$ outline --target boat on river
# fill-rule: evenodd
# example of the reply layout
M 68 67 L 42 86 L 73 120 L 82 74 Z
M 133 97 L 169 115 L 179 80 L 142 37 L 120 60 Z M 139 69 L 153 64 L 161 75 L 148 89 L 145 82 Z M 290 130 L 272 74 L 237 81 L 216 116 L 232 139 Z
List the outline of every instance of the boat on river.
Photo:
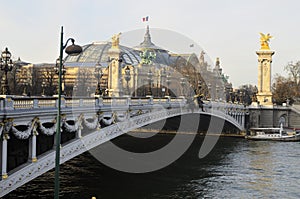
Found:
M 300 141 L 300 130 L 298 130 L 284 129 L 282 125 L 281 126 L 280 128 L 254 128 L 250 129 L 250 135 L 246 135 L 245 138 L 251 140 L 261 140 L 280 141 Z

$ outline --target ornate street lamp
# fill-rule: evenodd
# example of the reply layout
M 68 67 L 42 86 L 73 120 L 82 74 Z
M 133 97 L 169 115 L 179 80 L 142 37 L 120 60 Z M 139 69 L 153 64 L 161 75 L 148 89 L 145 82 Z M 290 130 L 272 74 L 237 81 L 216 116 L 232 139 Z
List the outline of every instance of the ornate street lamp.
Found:
M 90 97 L 90 92 L 91 90 L 89 86 L 87 88 L 87 96 Z
M 234 95 L 233 88 L 231 87 L 229 92 L 230 100 L 231 103 L 234 103 Z
M 125 78 L 127 85 L 127 93 L 125 94 L 130 95 L 129 82 L 131 78 L 130 69 L 128 65 L 127 65 L 125 69 Z
M 149 76 L 147 77 L 148 83 L 148 90 L 147 95 L 152 96 L 152 91 L 151 86 L 153 74 L 150 68 L 149 71 L 147 75 Z
M 163 97 L 165 92 L 165 88 L 164 85 L 163 87 L 166 76 L 166 68 L 163 68 L 161 72 L 161 80 L 160 85 L 162 93 L 162 97 Z
M 42 81 L 42 86 L 41 84 L 42 90 L 42 96 L 45 96 L 45 90 L 46 86 L 47 86 L 45 81 Z
M 65 84 L 65 77 L 66 69 L 64 67 L 64 62 L 62 59 L 62 64 L 61 73 L 62 71 L 61 77 L 62 81 L 61 82 L 61 92 L 64 96 L 65 92 L 64 94 Z M 59 75 L 59 72 L 60 68 L 59 70 L 60 64 L 60 59 L 59 57 L 56 61 L 56 64 L 54 68 L 56 74 Z M 58 94 L 58 89 L 59 85 L 57 85 L 57 92 Z
M 184 86 L 185 88 L 186 81 L 184 77 L 182 77 L 180 78 L 181 92 L 181 96 L 184 96 L 184 88 L 185 90 Z
M 69 38 L 64 45 L 63 40 L 63 27 L 61 27 L 61 33 L 60 48 L 60 52 L 58 70 L 58 108 L 56 120 L 57 127 L 56 130 L 56 149 L 55 170 L 55 189 L 54 198 L 58 199 L 59 197 L 59 176 L 60 156 L 60 147 L 61 135 L 60 137 L 61 131 L 61 101 L 62 85 L 63 63 L 62 59 L 63 55 L 63 51 L 64 49 L 67 54 L 71 56 L 75 56 L 81 53 L 83 49 L 79 46 L 74 44 L 75 40 L 73 38 Z M 73 44 L 67 47 L 67 45 L 70 40 Z
M 169 88 L 169 87 L 171 83 L 171 76 L 169 72 L 168 75 L 166 77 L 167 88 L 166 91 L 166 96 L 169 96 L 170 95 Z
M 95 67 L 94 75 L 96 79 L 97 77 L 97 87 L 95 93 L 95 95 L 102 95 L 101 84 L 101 79 L 103 76 L 103 70 L 102 72 L 101 66 L 98 62 Z
M 198 80 L 198 94 L 201 94 L 202 85 L 202 81 L 200 80 Z
M 215 100 L 218 101 L 219 101 L 219 97 L 220 99 L 219 95 L 220 87 L 219 85 L 216 85 L 216 89 Z
M 78 92 L 78 87 L 76 83 L 73 87 L 73 96 L 76 96 L 77 90 Z
M 13 69 L 13 64 L 11 58 L 11 54 L 8 50 L 8 48 L 4 48 L 6 49 L 2 52 L 0 62 L 0 67 L 3 72 L 4 70 L 4 74 L 1 83 L 1 94 L 4 95 L 10 95 L 10 92 L 8 84 L 8 80 L 7 73 Z
M 208 94 L 207 99 L 208 97 L 212 98 L 212 89 L 211 91 L 212 87 L 211 83 L 208 83 L 207 85 L 208 89 L 208 93 L 206 94 Z
M 28 78 L 26 79 L 22 79 L 22 82 L 21 83 L 24 87 L 23 91 L 23 95 L 26 96 L 27 94 L 26 89 L 28 88 L 26 87 L 30 85 L 30 80 L 32 79 Z

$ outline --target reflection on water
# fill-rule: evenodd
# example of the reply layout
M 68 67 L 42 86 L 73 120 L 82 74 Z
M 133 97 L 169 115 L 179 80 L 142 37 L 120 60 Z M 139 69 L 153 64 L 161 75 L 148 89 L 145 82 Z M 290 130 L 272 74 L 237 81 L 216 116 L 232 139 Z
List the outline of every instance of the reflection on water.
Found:
M 185 154 L 185 155 L 168 167 L 155 172 L 143 174 L 131 174 L 119 172 L 106 167 L 93 158 L 88 152 L 69 161 L 61 166 L 61 194 L 62 198 L 90 198 L 95 195 L 98 198 L 300 198 L 299 187 L 300 189 L 300 147 L 299 143 L 268 142 L 260 141 L 257 142 L 234 138 L 220 138 L 218 144 L 208 156 L 200 160 L 197 156 L 204 137 L 197 136 L 193 144 Z M 51 171 L 9 194 L 6 198 L 53 198 L 54 176 L 54 172 Z M 147 146 L 159 145 L 166 140 L 170 140 L 170 135 L 161 134 L 148 141 L 137 141 L 126 135 L 119 138 L 115 141 L 118 145 L 125 145 L 133 150 L 138 150 L 143 149 Z

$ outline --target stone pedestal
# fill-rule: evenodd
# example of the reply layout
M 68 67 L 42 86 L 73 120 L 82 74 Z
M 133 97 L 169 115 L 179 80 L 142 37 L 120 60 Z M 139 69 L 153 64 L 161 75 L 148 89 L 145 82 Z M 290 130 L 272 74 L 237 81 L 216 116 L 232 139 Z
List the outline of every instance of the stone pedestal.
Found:
M 273 104 L 272 100 L 271 83 L 271 71 L 272 55 L 276 52 L 269 50 L 260 50 L 255 52 L 258 56 L 258 88 L 257 99 L 260 105 L 267 106 L 272 106 Z

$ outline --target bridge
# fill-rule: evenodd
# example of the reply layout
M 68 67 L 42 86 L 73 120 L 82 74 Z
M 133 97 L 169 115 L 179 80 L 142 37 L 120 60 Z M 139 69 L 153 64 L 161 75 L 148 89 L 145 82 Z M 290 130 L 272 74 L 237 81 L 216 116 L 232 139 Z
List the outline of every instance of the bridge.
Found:
M 193 104 L 187 103 L 186 98 L 175 98 L 167 97 L 161 98 L 145 97 L 141 98 L 123 97 L 114 98 L 110 97 L 104 98 L 100 97 L 92 98 L 74 98 L 61 97 L 61 125 L 61 143 L 60 164 L 61 164 L 80 154 L 101 144 L 140 127 L 159 121 L 178 116 L 192 114 L 205 115 L 214 118 L 222 119 L 235 127 L 240 131 L 245 131 L 245 119 L 248 113 L 247 109 L 244 105 L 235 103 L 228 103 L 220 101 L 206 101 L 204 112 Z M 0 100 L 1 119 L 0 134 L 2 138 L 1 143 L 1 165 L 2 179 L 0 183 L 0 197 L 1 197 L 48 171 L 55 167 L 55 147 L 56 145 L 54 137 L 56 129 L 56 122 L 58 99 L 54 97 L 17 97 L 7 96 Z

